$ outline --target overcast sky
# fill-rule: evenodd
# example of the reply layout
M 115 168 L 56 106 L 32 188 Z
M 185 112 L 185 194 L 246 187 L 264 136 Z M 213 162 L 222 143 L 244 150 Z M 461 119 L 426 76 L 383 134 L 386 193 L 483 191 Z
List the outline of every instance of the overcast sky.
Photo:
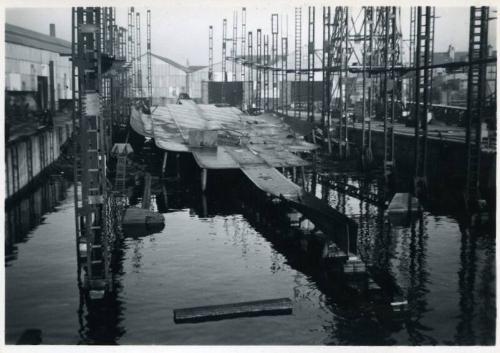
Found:
M 216 1 L 207 6 L 196 6 L 195 2 L 177 2 L 167 7 L 151 7 L 152 15 L 152 52 L 165 56 L 184 65 L 188 59 L 190 65 L 208 65 L 208 25 L 214 25 L 214 62 L 220 61 L 221 56 L 222 18 L 228 18 L 228 36 L 232 36 L 233 11 L 238 11 L 238 36 L 241 36 L 241 6 Z M 55 23 L 57 36 L 67 40 L 71 40 L 71 8 L 6 8 L 6 22 L 48 34 L 50 23 Z M 469 8 L 465 7 L 436 7 L 435 51 L 445 51 L 451 43 L 457 51 L 467 50 L 468 38 Z M 289 46 L 293 49 L 294 23 L 294 6 L 278 1 L 248 1 L 247 10 L 247 31 L 254 31 L 254 41 L 256 28 L 262 28 L 263 34 L 270 34 L 272 13 L 279 13 L 280 28 L 286 29 L 286 18 L 288 17 Z M 321 48 L 322 38 L 322 6 L 316 6 L 316 48 Z M 401 25 L 404 39 L 407 39 L 409 28 L 409 8 L 403 8 L 401 12 Z M 307 42 L 307 7 L 302 6 L 302 45 Z M 117 19 L 119 25 L 127 27 L 127 7 L 117 8 Z M 143 37 L 143 46 L 145 49 L 146 21 L 146 8 L 136 8 L 141 14 L 141 26 Z M 490 28 L 492 45 L 496 40 L 496 30 Z M 489 26 L 496 26 L 496 21 L 492 21 Z M 360 11 L 353 8 L 353 13 Z

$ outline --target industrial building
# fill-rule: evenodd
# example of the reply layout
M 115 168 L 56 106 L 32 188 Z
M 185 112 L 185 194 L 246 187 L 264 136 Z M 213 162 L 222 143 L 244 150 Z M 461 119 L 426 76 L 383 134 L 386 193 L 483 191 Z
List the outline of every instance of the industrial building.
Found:
M 6 177 L 6 196 L 10 198 L 27 186 L 60 156 L 60 148 L 69 138 L 73 127 L 71 121 L 72 99 L 72 65 L 70 60 L 71 50 L 71 43 L 56 37 L 56 27 L 51 23 L 49 34 L 43 34 L 6 23 L 5 30 L 5 89 Z

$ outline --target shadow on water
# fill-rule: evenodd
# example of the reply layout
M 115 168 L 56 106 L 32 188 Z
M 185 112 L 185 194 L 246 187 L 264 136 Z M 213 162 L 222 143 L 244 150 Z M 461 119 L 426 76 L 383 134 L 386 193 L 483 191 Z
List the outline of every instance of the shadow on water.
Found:
M 44 222 L 45 215 L 54 211 L 56 207 L 66 198 L 68 189 L 70 182 L 59 176 L 50 176 L 40 181 L 38 187 L 31 193 L 5 208 L 5 262 L 8 267 L 9 263 L 17 258 L 17 248 L 16 244 L 23 243 L 29 240 L 29 233 L 36 227 Z

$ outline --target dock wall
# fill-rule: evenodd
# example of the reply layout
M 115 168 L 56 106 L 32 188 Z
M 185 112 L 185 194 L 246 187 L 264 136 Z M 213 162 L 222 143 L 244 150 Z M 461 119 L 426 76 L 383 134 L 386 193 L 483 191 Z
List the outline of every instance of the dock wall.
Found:
M 427 144 L 428 148 L 427 159 L 427 168 L 428 184 L 430 188 L 452 188 L 459 189 L 463 187 L 465 181 L 466 163 L 466 148 L 465 143 L 458 141 L 451 141 L 444 138 L 429 138 Z M 414 136 L 402 134 L 395 134 L 395 163 L 397 172 L 399 178 L 407 179 L 413 175 L 414 165 Z M 488 152 L 483 152 L 481 156 L 481 176 L 480 180 L 483 191 L 488 191 L 495 187 L 496 169 L 496 153 Z M 383 158 L 383 150 L 384 134 L 380 131 L 372 131 L 372 151 L 374 159 L 381 165 Z M 356 146 L 361 146 L 362 133 L 360 129 L 349 128 L 349 141 L 353 142 Z M 355 154 L 360 152 L 357 147 L 354 150 Z

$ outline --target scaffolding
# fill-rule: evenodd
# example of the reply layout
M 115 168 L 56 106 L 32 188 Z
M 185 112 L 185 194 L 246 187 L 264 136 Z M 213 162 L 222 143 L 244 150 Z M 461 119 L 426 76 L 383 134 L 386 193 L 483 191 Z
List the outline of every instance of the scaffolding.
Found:
M 148 90 L 148 94 L 149 108 L 151 108 L 153 103 L 152 80 L 152 64 L 151 59 L 152 61 L 151 52 L 151 11 L 147 9 L 147 70 Z
M 105 226 L 105 206 L 107 197 L 106 180 L 106 137 L 104 121 L 109 110 L 109 81 L 103 79 L 102 61 L 114 55 L 105 41 L 113 41 L 112 33 L 106 22 L 108 9 L 85 7 L 72 8 L 72 59 L 73 105 L 74 146 L 75 150 L 74 167 L 75 218 L 78 273 L 79 282 L 82 272 L 84 275 L 83 286 L 92 298 L 99 298 L 112 288 L 109 268 L 110 264 L 110 238 Z
M 223 77 L 222 80 L 223 82 L 227 82 L 227 71 L 226 67 L 227 61 L 226 51 L 227 39 L 227 20 L 223 18 L 223 22 L 222 43 L 222 58 L 221 63 L 222 69 L 221 67 Z M 222 99 L 224 99 L 224 95 L 222 95 Z
M 251 63 L 245 67 L 248 69 L 249 93 L 249 100 L 248 104 L 249 108 L 252 108 L 254 103 L 254 96 L 253 92 L 254 88 L 253 75 L 253 68 L 251 65 L 253 62 L 253 35 L 252 31 L 248 31 L 248 49 L 247 54 L 248 52 L 246 63 Z
M 282 57 L 281 65 L 282 72 L 281 70 L 282 78 L 281 92 L 282 104 L 282 112 L 286 117 L 288 114 L 288 82 L 287 78 L 288 62 L 287 64 L 288 58 L 288 38 L 283 36 L 281 45 Z
M 246 9 L 244 6 L 242 9 L 242 16 L 241 20 L 242 22 L 241 27 L 242 25 L 241 32 L 241 56 L 242 62 L 245 62 L 246 58 Z M 241 80 L 244 84 L 246 77 L 246 73 L 244 68 L 242 66 L 241 71 Z
M 489 11 L 489 7 L 471 7 L 470 12 L 469 51 L 469 62 L 474 63 L 468 67 L 467 108 L 466 133 L 466 174 L 465 197 L 466 203 L 469 208 L 473 210 L 477 207 L 477 201 L 481 198 L 480 187 L 480 175 L 481 137 L 481 125 L 483 121 L 486 85 L 486 65 L 485 61 L 488 56 L 488 31 Z
M 141 41 L 140 18 L 140 14 L 138 11 L 136 14 L 136 59 L 137 81 L 137 85 L 138 97 L 142 100 L 143 96 L 143 92 L 142 71 L 142 63 L 141 56 L 142 58 L 141 49 Z
M 256 78 L 256 109 L 260 112 L 262 108 L 262 101 L 261 103 L 262 97 L 262 33 L 261 29 L 257 29 L 256 48 L 257 63 Z
M 409 189 L 419 195 L 426 190 L 428 120 L 436 107 L 432 104 L 431 97 L 434 68 L 452 69 L 469 67 L 469 82 L 466 144 L 467 148 L 467 197 L 477 200 L 481 143 L 480 128 L 483 111 L 489 114 L 496 102 L 496 91 L 488 87 L 495 69 L 487 73 L 489 64 L 495 67 L 494 58 L 488 57 L 487 36 L 488 25 L 480 21 L 489 21 L 482 12 L 488 12 L 488 8 L 475 8 L 471 18 L 471 53 L 468 61 L 433 64 L 435 15 L 434 7 L 411 7 L 409 13 L 409 54 L 404 54 L 401 24 L 401 9 L 393 6 L 367 6 L 360 8 L 338 6 L 332 9 L 326 5 L 323 9 L 321 67 L 316 67 L 315 7 L 308 7 L 307 68 L 303 68 L 302 47 L 302 12 L 300 7 L 295 7 L 294 37 L 294 67 L 288 67 L 289 39 L 281 30 L 281 44 L 277 13 L 271 14 L 271 27 L 270 36 L 257 29 L 256 56 L 253 52 L 252 31 L 248 32 L 248 51 L 239 58 L 233 54 L 231 58 L 233 63 L 242 62 L 248 72 L 248 77 L 252 81 L 252 71 L 256 71 L 255 90 L 255 106 L 258 111 L 280 111 L 284 116 L 292 113 L 288 111 L 289 99 L 293 105 L 293 116 L 301 120 L 301 113 L 307 107 L 307 120 L 314 123 L 315 107 L 315 74 L 321 72 L 322 76 L 321 129 L 314 129 L 313 141 L 322 144 L 339 159 L 351 159 L 351 148 L 355 147 L 360 154 L 363 167 L 382 167 L 386 190 L 394 187 L 396 164 L 395 124 L 400 120 L 414 127 L 414 177 Z M 381 121 L 383 129 L 383 150 L 375 165 L 372 150 L 373 120 Z M 361 128 L 360 146 L 355 145 L 350 133 Z M 288 74 L 295 75 L 288 93 Z M 302 85 L 302 75 L 307 75 L 307 85 Z M 271 73 L 273 78 L 270 85 L 269 78 Z
M 294 94 L 295 98 L 294 107 L 294 117 L 299 118 L 301 117 L 301 85 L 301 79 L 302 71 L 301 73 L 302 51 L 302 38 L 302 21 L 301 8 L 296 6 L 295 11 L 295 66 L 294 87 L 295 85 Z
M 314 64 L 315 58 L 315 7 L 308 7 L 308 51 L 308 67 L 307 76 L 308 82 L 307 93 L 308 91 L 307 100 L 307 118 L 309 122 L 314 122 L 314 80 L 315 74 L 314 70 L 315 66 Z M 315 136 L 313 133 L 313 138 Z
M 264 111 L 267 112 L 270 110 L 269 99 L 269 60 L 269 37 L 268 35 L 264 35 L 263 51 L 265 52 L 263 53 L 264 59 L 264 67 L 263 71 L 264 79 L 263 85 L 264 95 Z
M 209 26 L 209 62 L 208 75 L 208 79 L 209 81 L 213 81 L 213 76 L 214 72 L 213 67 L 213 26 Z
M 270 66 L 272 66 L 271 70 L 272 76 L 272 88 L 271 107 L 270 109 L 274 111 L 277 110 L 277 104 L 279 91 L 278 90 L 278 85 L 279 73 L 278 69 L 279 65 L 278 60 L 278 49 L 279 45 L 278 40 L 279 27 L 278 18 L 278 14 L 271 14 L 271 35 L 272 33 L 271 42 L 271 61 Z
M 231 54 L 232 62 L 232 80 L 234 83 L 237 79 L 237 42 L 238 18 L 237 13 L 238 12 L 234 11 L 233 16 L 233 37 L 231 38 L 232 44 L 232 50 Z
M 428 67 L 432 65 L 432 45 L 434 34 L 434 19 L 434 9 L 428 6 L 423 11 L 422 7 L 418 7 L 416 12 L 415 47 L 415 93 L 415 163 L 414 191 L 416 195 L 422 195 L 425 191 L 427 183 L 426 177 L 427 161 L 427 148 L 428 122 L 430 113 L 432 74 L 432 70 Z
M 127 60 L 130 68 L 129 73 L 129 87 L 128 94 L 130 98 L 136 97 L 136 56 L 135 52 L 136 52 L 135 40 L 134 11 L 134 7 L 130 7 L 128 13 L 128 55 Z
M 324 141 L 326 138 L 328 153 L 332 154 L 331 135 L 332 130 L 331 111 L 331 80 L 330 82 L 331 72 L 328 68 L 332 66 L 331 48 L 330 50 L 332 32 L 331 19 L 331 8 L 329 7 L 323 7 L 323 29 L 322 72 L 322 115 L 323 131 Z

